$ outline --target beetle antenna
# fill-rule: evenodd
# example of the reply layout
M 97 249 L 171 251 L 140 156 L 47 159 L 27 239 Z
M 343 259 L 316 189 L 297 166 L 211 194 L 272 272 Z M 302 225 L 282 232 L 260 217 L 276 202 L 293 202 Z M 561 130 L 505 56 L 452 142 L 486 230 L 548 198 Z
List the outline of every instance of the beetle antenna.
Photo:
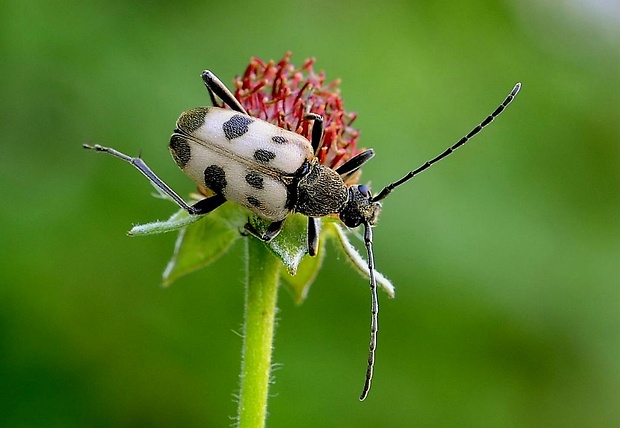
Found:
M 390 184 L 384 188 L 379 194 L 372 198 L 372 202 L 376 202 L 381 200 L 388 196 L 394 189 L 430 167 L 434 164 L 445 158 L 467 142 L 493 121 L 496 117 L 500 115 L 516 96 L 521 88 L 521 84 L 517 83 L 503 102 L 498 106 L 494 112 L 481 122 L 467 134 L 454 144 L 437 156 L 429 160 L 416 169 L 410 172 L 401 179 Z
M 368 259 L 368 264 L 370 280 L 371 302 L 371 319 L 370 338 L 369 351 L 366 374 L 364 386 L 361 394 L 359 398 L 361 402 L 366 398 L 370 390 L 374 367 L 375 359 L 375 352 L 377 344 L 378 318 L 378 300 L 375 273 L 374 258 L 372 244 L 372 229 L 370 224 L 366 222 L 364 225 L 364 240 L 367 251 Z

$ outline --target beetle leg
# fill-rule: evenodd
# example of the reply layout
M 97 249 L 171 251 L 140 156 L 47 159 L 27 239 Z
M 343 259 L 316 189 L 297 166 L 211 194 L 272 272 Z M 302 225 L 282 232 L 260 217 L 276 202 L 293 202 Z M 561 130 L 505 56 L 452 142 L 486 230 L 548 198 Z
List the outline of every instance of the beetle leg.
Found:
M 208 198 L 209 203 L 202 203 L 207 200 L 200 201 L 193 206 L 188 205 L 183 199 L 152 171 L 144 161 L 138 157 L 131 157 L 114 149 L 97 145 L 92 146 L 83 143 L 83 148 L 110 154 L 111 155 L 129 163 L 141 172 L 152 184 L 162 192 L 167 195 L 180 207 L 185 210 L 191 215 L 199 215 L 208 213 L 226 201 L 222 196 Z
M 226 201 L 225 197 L 219 194 L 214 194 L 216 195 L 200 200 L 190 207 L 194 209 L 196 215 L 202 215 L 207 214 L 214 210 L 220 206 Z
M 260 232 L 249 222 L 245 224 L 244 228 L 250 233 L 260 240 L 265 242 L 269 242 L 279 234 L 282 229 L 284 225 L 285 220 L 281 220 L 279 221 L 275 221 L 269 224 L 264 234 Z
M 310 120 L 314 121 L 312 126 L 311 143 L 315 157 L 318 153 L 323 135 L 323 116 L 313 113 L 309 113 L 304 116 L 304 120 Z
M 208 70 L 202 71 L 201 77 L 209 92 L 210 97 L 215 106 L 219 106 L 215 99 L 215 94 L 227 105 L 234 110 L 247 115 L 248 113 L 235 97 L 231 91 L 211 72 Z
M 356 155 L 348 160 L 340 166 L 335 170 L 338 174 L 342 176 L 351 174 L 356 171 L 374 156 L 374 150 L 370 149 Z
M 212 104 L 214 107 L 223 108 L 224 106 L 217 100 L 215 95 L 211 88 L 209 86 L 205 85 L 208 91 L 209 96 Z
M 318 251 L 319 239 L 319 219 L 312 217 L 308 217 L 308 229 L 307 238 L 308 250 L 308 254 L 312 257 L 316 256 Z

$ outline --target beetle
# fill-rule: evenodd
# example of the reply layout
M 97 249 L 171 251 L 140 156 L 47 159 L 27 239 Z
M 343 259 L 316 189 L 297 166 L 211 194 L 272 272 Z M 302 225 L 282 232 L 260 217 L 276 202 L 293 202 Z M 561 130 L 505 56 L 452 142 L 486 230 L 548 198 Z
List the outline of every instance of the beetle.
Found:
M 355 172 L 375 155 L 372 149 L 365 150 L 333 169 L 319 163 L 317 155 L 323 134 L 323 119 L 320 115 L 309 113 L 304 116 L 304 120 L 313 121 L 310 141 L 299 134 L 250 116 L 228 88 L 211 71 L 205 70 L 200 74 L 214 106 L 191 109 L 181 114 L 170 139 L 169 150 L 178 167 L 195 182 L 212 190 L 214 195 L 189 205 L 148 167 L 140 157 L 131 157 L 109 147 L 84 144 L 84 148 L 106 153 L 132 164 L 153 184 L 191 215 L 205 215 L 228 201 L 239 204 L 270 223 L 264 232 L 260 232 L 249 222 L 244 226 L 247 231 L 262 241 L 270 241 L 281 231 L 288 216 L 295 211 L 308 217 L 307 248 L 309 255 L 316 256 L 319 242 L 319 218 L 336 214 L 348 228 L 364 227 L 364 243 L 367 253 L 371 295 L 371 319 L 369 352 L 365 380 L 360 400 L 364 400 L 369 391 L 373 375 L 378 325 L 378 304 L 372 232 L 382 207 L 381 202 L 397 187 L 451 154 L 493 121 L 512 102 L 522 86 L 518 82 L 501 104 L 488 116 L 468 133 L 437 156 L 427 161 L 398 180 L 387 185 L 375 196 L 365 184 L 346 185 L 344 179 Z M 231 109 L 226 109 L 217 102 L 218 98 Z

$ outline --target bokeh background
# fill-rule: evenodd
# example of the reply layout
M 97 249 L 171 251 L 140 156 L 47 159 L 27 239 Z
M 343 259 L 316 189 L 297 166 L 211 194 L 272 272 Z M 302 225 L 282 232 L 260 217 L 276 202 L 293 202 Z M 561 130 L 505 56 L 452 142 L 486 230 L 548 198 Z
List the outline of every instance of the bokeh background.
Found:
M 281 289 L 274 359 L 278 366 L 271 392 L 268 425 L 274 427 L 448 427 L 617 426 L 620 420 L 620 126 L 620 9 L 612 0 L 420 2 L 328 1 L 250 2 L 218 1 L 6 1 L 0 5 L 0 121 L 3 152 L 0 158 L 0 252 L 0 426 L 63 427 L 229 426 L 236 411 L 243 311 L 243 246 L 241 240 L 218 263 L 163 289 L 160 274 L 171 256 L 175 235 L 129 239 L 125 234 L 132 224 L 168 217 L 174 207 L 151 197 L 151 187 L 135 170 L 116 160 L 81 150 L 87 140 L 142 155 L 155 170 L 183 195 L 194 187 L 173 163 L 165 147 L 177 116 L 187 108 L 209 103 L 198 73 L 209 67 L 227 83 L 243 71 L 251 56 L 278 60 L 290 49 L 297 64 L 312 56 L 330 79 L 341 78 L 346 109 L 358 112 L 362 146 L 375 148 L 377 156 L 363 170 L 376 189 L 440 152 L 493 110 L 518 80 L 523 83 L 522 93 L 503 116 L 468 146 L 395 192 L 387 201 L 375 232 L 376 264 L 398 287 L 394 301 L 381 294 L 380 332 L 375 381 L 367 402 L 358 402 L 367 352 L 369 304 L 367 285 L 332 248 L 305 304 L 297 307 Z

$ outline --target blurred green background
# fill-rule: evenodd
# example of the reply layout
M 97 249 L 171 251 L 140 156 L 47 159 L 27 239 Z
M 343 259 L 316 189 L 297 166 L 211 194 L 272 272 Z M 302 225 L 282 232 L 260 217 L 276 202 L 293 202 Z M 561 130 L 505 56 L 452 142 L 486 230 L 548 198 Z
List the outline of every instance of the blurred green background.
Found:
M 220 262 L 163 289 L 160 276 L 172 252 L 175 235 L 129 239 L 125 234 L 131 224 L 169 217 L 172 205 L 152 198 L 150 185 L 127 164 L 82 150 L 81 144 L 89 140 L 143 156 L 154 170 L 183 195 L 195 188 L 170 159 L 166 145 L 177 116 L 188 108 L 209 103 L 198 73 L 207 67 L 229 84 L 253 56 L 278 60 L 290 49 L 296 65 L 313 56 L 330 79 L 341 78 L 346 109 L 358 112 L 362 146 L 375 148 L 378 156 L 363 169 L 376 190 L 444 149 L 491 112 L 518 80 L 523 83 L 522 93 L 502 117 L 467 147 L 387 198 L 375 236 L 376 265 L 398 286 L 396 300 L 381 294 L 380 332 L 375 381 L 367 402 L 358 402 L 367 352 L 369 304 L 367 285 L 330 246 L 326 263 L 303 305 L 295 306 L 286 292 L 281 290 L 274 359 L 278 366 L 271 392 L 268 425 L 274 427 L 448 427 L 617 426 L 620 420 L 620 126 L 620 12 L 615 2 L 539 2 L 535 0 L 440 2 L 400 1 L 379 5 L 374 1 L 242 2 L 7 1 L 0 4 L 0 124 L 2 132 L 0 234 L 0 426 L 120 426 L 229 426 L 236 411 L 243 311 L 243 246 L 240 240 Z

